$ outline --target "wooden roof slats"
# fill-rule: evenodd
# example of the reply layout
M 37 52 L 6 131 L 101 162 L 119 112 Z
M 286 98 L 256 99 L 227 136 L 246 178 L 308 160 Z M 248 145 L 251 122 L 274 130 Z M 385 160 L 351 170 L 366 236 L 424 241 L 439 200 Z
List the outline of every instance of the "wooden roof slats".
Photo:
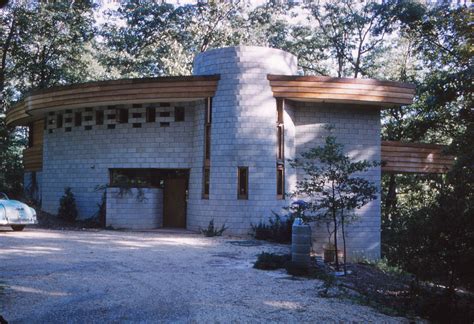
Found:
M 42 170 L 43 162 L 43 146 L 41 145 L 42 146 L 28 148 L 23 151 L 23 163 L 25 171 L 37 171 Z
M 25 125 L 33 120 L 40 118 L 47 112 L 98 105 L 109 105 L 139 103 L 148 103 L 167 100 L 173 101 L 186 100 L 196 100 L 214 96 L 220 76 L 216 75 L 204 76 L 162 77 L 154 78 L 128 79 L 93 82 L 65 86 L 61 86 L 35 91 L 26 96 L 25 99 L 7 112 L 7 125 Z
M 32 114 L 39 110 L 61 107 L 65 109 L 73 108 L 81 106 L 85 104 L 92 105 L 96 104 L 100 105 L 104 105 L 108 103 L 118 104 L 122 101 L 131 102 L 139 102 L 142 100 L 150 100 L 157 99 L 155 100 L 174 99 L 198 99 L 213 96 L 214 92 L 209 91 L 205 92 L 190 92 L 186 91 L 178 92 L 166 92 L 142 93 L 139 91 L 127 91 L 99 94 L 90 96 L 88 95 L 79 96 L 75 98 L 57 100 L 51 99 L 51 101 L 34 103 L 27 101 L 28 112 Z
M 323 82 L 325 83 L 329 82 L 340 83 L 347 84 L 345 83 L 356 84 L 362 84 L 377 85 L 388 86 L 401 87 L 415 90 L 415 85 L 408 83 L 404 83 L 400 82 L 379 80 L 372 79 L 350 78 L 343 78 L 323 76 L 310 76 L 288 75 L 275 75 L 269 74 L 267 77 L 268 80 L 273 81 L 289 81 L 312 82 Z
M 190 88 L 192 89 L 187 91 L 207 91 L 214 92 L 218 81 L 195 81 L 191 82 L 181 82 L 171 83 L 169 82 L 157 84 L 146 83 L 142 84 L 127 84 L 109 85 L 109 84 L 93 86 L 86 88 L 76 88 L 36 94 L 28 97 L 32 101 L 41 101 L 48 98 L 56 98 L 80 95 L 86 93 L 92 94 L 95 93 L 99 94 L 105 92 L 109 92 L 113 91 L 117 92 L 131 90 L 135 90 L 153 92 L 176 92 L 176 89 L 186 89 Z
M 395 173 L 445 173 L 450 169 L 454 162 L 454 158 L 451 156 L 443 154 L 443 150 L 444 146 L 432 144 L 412 143 L 407 143 L 392 141 L 383 141 L 381 147 L 382 172 Z
M 11 107 L 7 112 L 6 117 L 6 121 L 7 125 L 14 125 L 14 126 L 23 124 L 24 126 L 28 120 L 29 119 L 31 119 L 31 116 L 26 113 L 25 107 L 25 103 L 23 101 Z
M 380 106 L 407 105 L 412 103 L 415 92 L 415 87 L 411 84 L 388 81 L 382 81 L 366 79 L 337 78 L 314 76 L 298 76 L 268 75 L 267 77 L 270 82 L 274 97 L 305 101 L 333 102 L 348 103 L 355 104 L 360 103 Z
M 25 149 L 23 152 L 23 164 L 25 171 L 38 171 L 42 170 L 43 164 L 43 145 L 44 125 L 44 121 L 42 118 L 41 120 L 35 121 L 31 124 L 30 131 L 32 132 L 33 140 L 33 146 Z

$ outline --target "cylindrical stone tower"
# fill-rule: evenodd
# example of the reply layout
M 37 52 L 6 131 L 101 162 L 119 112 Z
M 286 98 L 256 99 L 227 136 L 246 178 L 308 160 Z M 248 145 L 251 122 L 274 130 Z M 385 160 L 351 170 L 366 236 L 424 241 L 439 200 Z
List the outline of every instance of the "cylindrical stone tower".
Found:
M 248 234 L 251 223 L 255 224 L 271 215 L 271 211 L 286 205 L 285 200 L 278 199 L 276 194 L 277 178 L 276 163 L 277 141 L 276 129 L 277 115 L 276 100 L 273 95 L 267 76 L 268 74 L 297 75 L 297 60 L 295 56 L 282 50 L 260 47 L 237 46 L 212 50 L 199 54 L 194 61 L 194 75 L 220 74 L 220 79 L 217 90 L 212 102 L 212 112 L 210 158 L 210 182 L 208 199 L 203 199 L 201 194 L 202 190 L 203 169 L 198 167 L 204 163 L 203 153 L 195 152 L 190 181 L 190 192 L 188 202 L 188 229 L 196 229 L 206 226 L 212 218 L 217 225 L 226 223 L 234 234 Z M 238 168 L 248 168 L 248 199 L 238 199 Z M 194 136 L 203 136 L 201 133 Z

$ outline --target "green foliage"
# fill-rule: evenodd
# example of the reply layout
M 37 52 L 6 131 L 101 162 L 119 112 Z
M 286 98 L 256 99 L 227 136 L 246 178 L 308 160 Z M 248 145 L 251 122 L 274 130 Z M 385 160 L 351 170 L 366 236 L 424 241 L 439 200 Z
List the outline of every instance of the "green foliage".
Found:
M 288 216 L 281 216 L 272 211 L 273 215 L 270 219 L 269 217 L 268 223 L 261 221 L 257 225 L 251 224 L 252 230 L 252 234 L 255 239 L 287 244 L 291 243 L 292 233 L 292 226 L 294 219 L 293 215 L 291 214 Z
M 191 74 L 193 57 L 198 53 L 214 47 L 220 47 L 238 44 L 243 37 L 242 9 L 244 5 L 239 3 L 221 2 L 211 1 L 206 4 L 198 3 L 194 5 L 177 6 L 151 1 L 129 1 L 119 8 L 117 12 L 111 13 L 109 21 L 113 22 L 113 18 L 120 19 L 125 23 L 121 25 L 107 23 L 102 27 L 101 35 L 106 39 L 105 50 L 101 58 L 107 65 L 118 68 L 122 75 L 131 76 L 182 75 Z
M 26 133 L 24 127 L 16 130 L 7 128 L 5 124 L 5 116 L 6 110 L 12 102 L 34 88 L 43 88 L 55 85 L 85 81 L 90 75 L 89 63 L 86 59 L 94 33 L 92 9 L 93 5 L 88 1 L 31 2 L 19 1 L 10 1 L 8 5 L 0 10 L 0 161 L 0 189 L 13 197 L 20 198 L 23 192 L 23 171 L 21 159 L 21 153 L 26 143 Z
M 4 57 L 0 71 L 0 75 L 4 77 L 5 82 L 0 90 L 6 95 L 7 100 L 18 97 L 18 92 L 22 94 L 33 88 L 43 88 L 54 85 L 84 81 L 88 76 L 88 65 L 84 58 L 94 34 L 92 4 L 88 1 L 62 1 L 58 2 L 37 3 L 12 2 L 2 10 L 0 18 L 2 22 L 0 30 L 0 34 L 6 35 L 5 41 L 0 43 Z
M 344 270 L 346 270 L 346 251 L 345 226 L 357 218 L 354 211 L 362 207 L 375 198 L 377 189 L 373 183 L 361 177 L 353 176 L 378 165 L 378 163 L 365 160 L 354 162 L 344 153 L 343 145 L 336 142 L 336 138 L 330 135 L 326 137 L 325 145 L 310 150 L 301 154 L 301 159 L 290 161 L 293 167 L 304 171 L 305 177 L 297 182 L 296 189 L 291 195 L 307 199 L 306 208 L 311 213 L 316 221 L 331 225 L 330 238 L 333 238 L 335 249 L 338 250 L 338 231 L 340 230 L 342 235 L 344 252 Z M 336 257 L 336 267 L 339 271 L 339 261 Z
M 312 31 L 312 36 L 305 38 L 307 43 L 315 43 L 320 51 L 319 59 L 330 59 L 338 77 L 351 76 L 356 78 L 360 75 L 369 76 L 379 67 L 376 58 L 382 56 L 385 52 L 388 44 L 382 40 L 396 30 L 400 12 L 405 5 L 394 1 L 381 2 L 369 1 L 359 3 L 349 0 L 342 1 L 312 2 L 307 5 L 312 20 L 317 27 Z M 324 70 L 318 67 L 315 71 L 319 73 Z
M 282 268 L 285 268 L 286 264 L 291 260 L 291 256 L 288 254 L 283 255 L 271 253 L 263 252 L 258 255 L 257 260 L 254 264 L 254 268 L 264 270 L 274 270 Z
M 66 221 L 70 222 L 74 222 L 76 219 L 78 214 L 76 204 L 75 198 L 72 192 L 70 187 L 67 187 L 64 194 L 61 198 L 59 204 L 58 213 L 58 217 Z
M 23 132 L 25 130 L 15 130 L 11 128 L 7 128 L 5 124 L 5 119 L 2 111 L 0 107 L 0 192 L 5 192 L 10 198 L 21 198 L 23 191 L 23 177 L 22 154 L 22 150 L 25 146 L 25 138 Z
M 203 229 L 200 230 L 200 231 L 204 236 L 209 237 L 222 236 L 222 235 L 227 228 L 224 223 L 219 230 L 219 228 L 214 226 L 214 219 L 212 219 L 209 223 L 207 228 Z
M 384 184 L 382 228 L 382 251 L 391 266 L 396 266 L 414 274 L 417 279 L 439 283 L 448 288 L 442 296 L 425 296 L 432 303 L 439 303 L 444 313 L 454 316 L 458 296 L 454 292 L 455 287 L 468 287 L 472 290 L 474 279 L 469 270 L 474 266 L 473 236 L 474 230 L 473 204 L 474 198 L 474 154 L 472 149 L 474 134 L 472 103 L 472 52 L 469 45 L 472 29 L 469 23 L 469 9 L 462 6 L 452 8 L 441 6 L 423 11 L 419 17 L 402 26 L 406 37 L 411 40 L 413 55 L 417 56 L 424 69 L 415 79 L 417 83 L 417 100 L 414 105 L 386 111 L 384 131 L 383 136 L 388 139 L 448 143 L 447 152 L 456 158 L 455 165 L 447 175 L 392 175 L 384 177 Z
M 96 191 L 103 190 L 105 191 L 108 188 L 118 188 L 119 190 L 116 194 L 116 198 L 123 198 L 126 196 L 133 196 L 133 190 L 136 190 L 136 194 L 135 197 L 138 202 L 143 202 L 147 200 L 144 189 L 145 188 L 150 186 L 150 182 L 140 178 L 130 178 L 124 175 L 120 174 L 114 174 L 112 180 L 111 178 L 112 185 L 102 185 L 96 187 Z
M 362 264 L 371 265 L 375 267 L 377 269 L 386 274 L 397 275 L 401 275 L 406 273 L 399 267 L 391 265 L 386 257 L 384 257 L 378 260 L 374 261 L 375 260 L 370 260 L 364 257 L 360 257 L 362 258 L 355 258 L 353 262 L 355 263 Z

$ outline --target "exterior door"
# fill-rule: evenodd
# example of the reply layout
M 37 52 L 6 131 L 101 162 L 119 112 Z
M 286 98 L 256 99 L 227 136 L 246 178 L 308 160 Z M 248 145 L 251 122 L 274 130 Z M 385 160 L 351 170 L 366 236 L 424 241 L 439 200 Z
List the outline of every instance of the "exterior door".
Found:
M 163 227 L 186 228 L 186 184 L 187 182 L 185 178 L 178 178 L 174 179 L 166 179 L 164 185 Z

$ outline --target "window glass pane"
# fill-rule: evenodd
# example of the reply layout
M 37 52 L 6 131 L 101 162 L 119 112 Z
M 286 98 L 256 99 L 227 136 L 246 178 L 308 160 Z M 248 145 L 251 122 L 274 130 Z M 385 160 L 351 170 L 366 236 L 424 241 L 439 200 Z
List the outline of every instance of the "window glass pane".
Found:
M 277 150 L 278 150 L 277 154 L 277 158 L 280 159 L 284 159 L 284 139 L 283 141 L 284 132 L 283 125 L 279 125 L 277 128 L 277 143 L 278 147 Z
M 248 197 L 248 168 L 246 167 L 239 167 L 238 172 L 238 198 L 241 199 L 247 199 Z
M 207 99 L 206 116 L 206 122 L 207 124 L 211 124 L 212 120 L 212 97 L 210 97 Z
M 104 121 L 104 111 L 100 110 L 101 111 L 96 111 L 96 125 L 103 125 Z
M 204 168 L 203 171 L 203 198 L 208 198 L 210 190 L 210 169 L 208 168 Z
M 58 114 L 57 117 L 56 127 L 59 128 L 61 128 L 63 125 L 63 118 L 62 114 Z
M 184 107 L 175 107 L 175 111 L 174 114 L 175 118 L 175 122 L 180 122 L 185 120 L 185 114 Z
M 74 125 L 77 126 L 81 126 L 82 124 L 82 116 L 81 112 L 76 112 L 74 116 L 75 116 L 74 119 Z
M 118 109 L 118 122 L 121 123 L 128 123 L 128 110 L 126 109 Z
M 284 195 L 284 170 L 282 166 L 278 166 L 277 173 L 277 194 L 278 198 L 283 199 Z
M 155 122 L 156 120 L 156 109 L 153 107 L 148 107 L 146 111 L 146 122 Z
M 283 100 L 281 99 L 277 99 L 277 123 L 283 123 Z
M 205 128 L 205 159 L 208 160 L 210 159 L 211 151 L 211 127 L 210 125 L 206 125 Z

